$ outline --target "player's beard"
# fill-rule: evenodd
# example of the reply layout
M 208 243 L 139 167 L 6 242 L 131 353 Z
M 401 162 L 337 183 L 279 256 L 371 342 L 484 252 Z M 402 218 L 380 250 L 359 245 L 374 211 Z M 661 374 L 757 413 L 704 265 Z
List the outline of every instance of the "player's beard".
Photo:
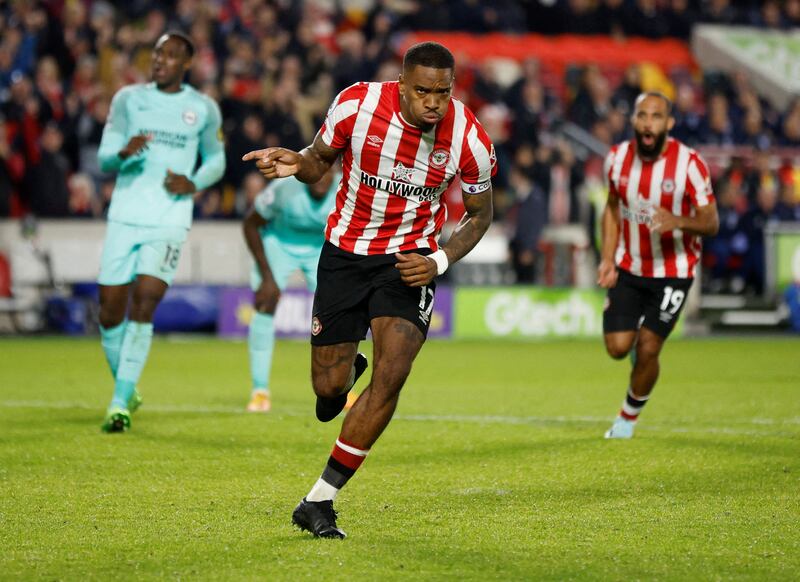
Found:
M 636 131 L 634 131 L 637 147 L 637 152 L 642 158 L 649 159 L 656 159 L 660 154 L 666 141 L 668 132 L 665 130 L 658 134 L 653 134 L 654 137 L 653 144 L 649 146 L 643 143 L 644 134 Z

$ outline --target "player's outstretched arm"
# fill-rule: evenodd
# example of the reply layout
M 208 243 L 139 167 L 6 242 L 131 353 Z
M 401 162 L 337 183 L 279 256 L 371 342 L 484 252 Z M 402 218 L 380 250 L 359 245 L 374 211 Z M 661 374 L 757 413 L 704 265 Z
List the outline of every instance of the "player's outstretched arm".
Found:
M 600 287 L 607 288 L 613 288 L 616 284 L 618 276 L 614 259 L 614 255 L 618 244 L 620 229 L 619 204 L 619 200 L 614 194 L 609 194 L 607 202 L 603 212 L 601 226 L 602 236 L 601 259 L 598 269 L 598 277 L 597 282 Z
M 257 169 L 268 179 L 280 178 L 294 175 L 300 181 L 311 184 L 318 182 L 328 170 L 339 155 L 339 151 L 324 144 L 319 133 L 312 144 L 300 152 L 296 152 L 283 148 L 268 148 L 249 152 L 243 156 L 242 161 L 250 161 L 255 160 Z

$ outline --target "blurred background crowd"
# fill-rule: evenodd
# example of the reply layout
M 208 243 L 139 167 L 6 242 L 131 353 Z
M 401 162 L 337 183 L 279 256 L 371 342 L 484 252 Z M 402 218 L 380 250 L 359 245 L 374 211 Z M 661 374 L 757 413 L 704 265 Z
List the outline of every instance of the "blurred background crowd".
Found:
M 786 30 L 800 26 L 800 0 L 737 2 L 730 0 L 497 0 L 482 2 L 475 0 L 305 0 L 196 0 L 107 2 L 103 0 L 0 1 L 0 216 L 102 217 L 109 203 L 114 177 L 100 172 L 96 155 L 112 95 L 124 85 L 148 81 L 151 50 L 157 38 L 168 28 L 189 33 L 197 48 L 189 82 L 216 99 L 222 108 L 228 163 L 222 183 L 198 195 L 195 213 L 197 219 L 233 219 L 243 216 L 255 196 L 265 185 L 260 175 L 238 160 L 249 150 L 277 144 L 297 150 L 311 142 L 335 93 L 358 80 L 396 80 L 408 33 L 426 31 L 605 35 L 613 39 L 639 37 L 687 42 L 695 24 L 706 22 Z M 517 282 L 535 282 L 543 228 L 579 224 L 596 241 L 596 216 L 603 203 L 602 155 L 611 144 L 631 137 L 629 117 L 634 99 L 643 88 L 659 88 L 674 97 L 676 125 L 672 135 L 699 149 L 710 162 L 721 212 L 721 234 L 706 243 L 706 287 L 717 290 L 763 289 L 763 228 L 770 221 L 800 221 L 800 98 L 781 110 L 772 106 L 744 74 L 727 75 L 690 66 L 656 71 L 644 64 L 612 68 L 598 64 L 578 64 L 554 71 L 533 55 L 510 65 L 490 60 L 475 62 L 457 56 L 456 95 L 476 112 L 496 146 L 499 170 L 495 183 L 496 221 L 508 232 Z M 456 191 L 451 218 L 460 216 Z

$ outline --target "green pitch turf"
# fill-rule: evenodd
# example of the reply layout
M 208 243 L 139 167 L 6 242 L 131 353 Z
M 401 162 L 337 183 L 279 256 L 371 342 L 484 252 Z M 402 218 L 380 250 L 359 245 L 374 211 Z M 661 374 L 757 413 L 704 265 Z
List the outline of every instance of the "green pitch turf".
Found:
M 415 579 L 644 580 L 796 580 L 800 571 L 800 341 L 771 339 L 677 340 L 668 343 L 662 358 L 662 377 L 631 441 L 607 441 L 602 438 L 624 395 L 629 363 L 608 360 L 599 342 L 507 343 L 430 342 L 422 351 L 401 398 L 397 416 L 336 504 L 347 540 L 316 540 L 290 526 L 290 511 L 320 475 L 342 420 L 323 425 L 315 421 L 309 382 L 309 347 L 303 342 L 282 342 L 277 345 L 273 379 L 274 411 L 265 417 L 243 414 L 249 391 L 245 345 L 206 339 L 187 341 L 156 340 L 140 386 L 145 401 L 128 434 L 104 435 L 99 429 L 112 387 L 98 340 L 57 338 L 0 340 L 0 579 L 84 580 L 88 579 L 343 580 Z

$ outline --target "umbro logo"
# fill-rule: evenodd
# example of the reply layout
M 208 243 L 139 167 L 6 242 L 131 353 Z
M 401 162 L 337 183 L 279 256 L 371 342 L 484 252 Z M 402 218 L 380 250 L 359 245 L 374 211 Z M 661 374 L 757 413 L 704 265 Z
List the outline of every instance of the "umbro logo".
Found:
M 380 147 L 383 142 L 383 140 L 379 137 L 375 135 L 368 135 L 367 138 L 367 142 L 371 145 L 375 147 Z

